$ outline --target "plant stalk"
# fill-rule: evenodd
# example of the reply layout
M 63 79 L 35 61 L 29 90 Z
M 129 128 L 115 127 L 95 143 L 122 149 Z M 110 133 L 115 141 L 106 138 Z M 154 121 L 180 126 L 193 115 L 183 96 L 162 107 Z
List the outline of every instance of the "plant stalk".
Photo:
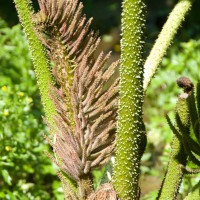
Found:
M 92 175 L 90 174 L 86 174 L 81 177 L 79 183 L 78 181 L 79 191 L 80 195 L 82 199 L 86 199 L 94 190 L 92 180 Z
M 174 134 L 174 136 L 172 146 L 172 150 L 166 174 L 165 176 L 160 190 L 157 199 L 160 200 L 172 199 L 175 200 L 177 196 L 182 180 L 184 174 L 180 166 L 185 166 L 187 161 L 187 155 L 186 153 L 182 142 L 178 136 Z M 180 135 L 183 134 L 189 134 L 189 130 L 190 124 L 188 106 L 187 100 L 188 94 L 184 93 L 179 96 L 179 97 L 176 108 L 176 113 L 179 117 L 183 125 L 188 131 L 188 133 L 180 133 Z M 177 125 L 175 125 L 175 128 L 178 129 Z
M 54 121 L 54 117 L 56 114 L 56 110 L 55 106 L 51 100 L 49 96 L 50 84 L 52 83 L 51 74 L 49 68 L 49 62 L 46 56 L 46 53 L 44 48 L 35 31 L 35 26 L 32 20 L 32 17 L 33 9 L 29 0 L 14 0 L 19 17 L 21 23 L 23 27 L 24 32 L 29 45 L 29 48 L 31 53 L 34 66 L 34 69 L 41 96 L 41 100 L 44 108 L 45 116 L 46 117 L 48 122 L 53 125 L 55 123 Z M 69 185 L 74 189 L 74 185 L 71 180 L 70 178 L 66 177 L 66 180 Z
M 51 80 L 51 76 L 48 66 L 49 68 L 49 63 L 44 49 L 41 42 L 38 38 L 37 35 L 34 30 L 34 24 L 32 20 L 31 13 L 33 13 L 33 10 L 31 4 L 29 0 L 14 0 L 19 17 L 20 20 L 29 45 L 29 48 L 31 53 L 34 66 L 35 70 L 36 77 L 40 92 L 41 96 L 41 100 L 44 108 L 45 115 L 48 121 L 53 124 L 53 118 L 56 114 L 56 110 L 54 105 L 50 99 L 49 96 L 49 91 Z
M 123 6 L 122 19 L 121 59 L 120 74 L 120 95 L 118 117 L 117 137 L 116 152 L 116 161 L 114 167 L 114 176 L 113 185 L 121 200 L 133 200 L 139 198 L 139 192 L 138 183 L 140 172 L 140 167 L 141 157 L 144 151 L 146 144 L 146 135 L 143 120 L 143 113 L 142 109 L 144 96 L 143 93 L 143 66 L 144 62 L 143 58 L 144 46 L 145 14 L 146 7 L 143 0 L 124 0 L 122 6 Z
M 185 16 L 191 8 L 193 0 L 180 0 L 176 5 L 173 10 L 170 14 L 168 18 L 168 19 L 164 25 L 162 30 L 159 35 L 150 53 L 145 62 L 144 69 L 144 83 L 143 88 L 144 86 L 144 91 L 146 91 L 148 86 L 158 67 L 160 63 L 165 55 L 168 48 L 171 44 L 174 37 L 177 32 L 178 29 L 184 20 Z

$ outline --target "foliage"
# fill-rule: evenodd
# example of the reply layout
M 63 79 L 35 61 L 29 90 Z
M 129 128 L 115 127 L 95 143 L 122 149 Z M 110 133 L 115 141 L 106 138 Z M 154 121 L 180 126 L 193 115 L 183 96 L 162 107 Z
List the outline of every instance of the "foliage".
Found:
M 44 95 L 46 99 L 55 104 L 57 115 L 53 112 L 49 114 L 48 108 L 45 111 L 48 118 L 55 119 L 55 123 L 49 123 L 51 136 L 44 138 L 53 146 L 54 155 L 48 154 L 60 169 L 58 175 L 62 183 L 66 199 L 113 199 L 132 199 L 140 199 L 139 179 L 140 173 L 140 163 L 146 144 L 143 117 L 143 100 L 145 91 L 174 36 L 183 21 L 186 14 L 191 8 L 193 0 L 180 0 L 171 13 L 152 50 L 143 67 L 143 59 L 144 35 L 143 31 L 144 25 L 144 6 L 143 1 L 129 0 L 123 0 L 122 25 L 122 36 L 121 47 L 122 51 L 120 71 L 120 83 L 119 94 L 120 94 L 118 123 L 116 123 L 116 107 L 118 88 L 114 81 L 110 84 L 105 84 L 112 76 L 117 63 L 111 64 L 108 68 L 104 65 L 109 56 L 98 55 L 95 61 L 94 53 L 99 43 L 96 35 L 89 31 L 90 19 L 87 23 L 82 13 L 82 6 L 77 0 L 59 1 L 39 0 L 40 12 L 31 16 L 32 6 L 25 0 L 15 0 L 16 6 L 29 43 L 36 70 L 36 74 L 41 92 L 42 100 Z M 176 115 L 175 126 L 168 118 L 168 123 L 175 136 L 171 148 L 171 153 L 166 172 L 157 199 L 176 199 L 183 176 L 186 172 L 195 173 L 200 169 L 186 169 L 186 161 L 192 160 L 199 167 L 198 156 L 194 157 L 192 153 L 199 154 L 199 148 L 193 148 L 199 145 L 189 137 L 189 127 L 191 123 L 198 139 L 200 130 L 195 128 L 198 119 L 198 115 L 193 116 L 192 111 L 195 102 L 187 104 L 187 96 L 189 100 L 191 91 L 186 90 L 187 80 L 183 85 L 179 78 L 178 84 L 184 86 L 184 93 L 180 95 L 175 111 Z M 93 168 L 97 168 L 106 163 L 113 152 L 115 144 L 115 136 L 116 134 L 116 160 L 114 170 L 114 179 L 113 186 L 109 183 L 104 184 L 98 189 L 94 191 L 91 173 Z M 49 78 L 43 74 L 49 75 L 50 70 L 46 64 L 40 66 L 40 55 L 45 57 L 35 31 L 47 49 L 50 59 L 55 65 L 52 70 L 56 84 L 51 88 Z M 3 177 L 9 185 L 10 183 L 8 171 L 3 170 Z M 50 99 L 46 97 L 50 87 Z M 144 71 L 144 87 L 143 84 L 143 69 Z M 3 85 L 2 90 L 8 90 Z M 115 125 L 118 131 L 115 135 Z M 190 142 L 195 145 L 186 145 Z M 108 87 L 106 92 L 104 86 Z M 197 91 L 197 97 L 200 95 Z M 193 192 L 192 196 L 197 194 Z
M 184 76 L 188 77 L 196 83 L 200 77 L 198 71 L 200 64 L 200 40 L 190 40 L 187 42 L 183 42 L 179 44 L 175 43 L 169 51 L 167 55 L 163 60 L 161 68 L 155 76 L 147 92 L 147 93 L 144 111 L 147 130 L 147 134 L 149 143 L 144 158 L 143 156 L 144 162 L 143 160 L 144 165 L 151 166 L 148 168 L 143 168 L 143 173 L 152 175 L 160 177 L 160 173 L 164 170 L 167 163 L 170 151 L 169 150 L 169 144 L 171 143 L 173 135 L 166 121 L 165 116 L 167 114 L 172 117 L 174 108 L 177 100 L 177 96 L 180 91 L 176 85 L 176 81 L 177 77 Z M 180 192 L 183 197 L 190 191 L 199 180 L 199 176 L 195 175 L 191 176 L 185 176 Z
M 121 4 L 122 0 L 83 0 L 84 6 L 85 4 L 84 11 L 88 17 L 94 17 L 92 26 L 95 30 L 99 30 L 102 33 L 106 33 L 113 27 L 120 27 L 120 22 Z M 148 39 L 152 40 L 156 38 L 156 36 L 166 19 L 168 14 L 173 7 L 177 1 L 173 0 L 164 0 L 159 2 L 159 4 L 155 1 L 150 0 L 146 0 L 147 8 L 148 8 L 147 23 L 148 28 L 147 29 Z M 200 28 L 199 24 L 200 20 L 198 16 L 200 4 L 199 0 L 194 1 L 194 6 L 189 15 L 179 35 L 176 39 L 180 41 L 186 41 L 192 37 L 197 39 Z M 2 0 L 0 10 L 0 16 L 8 22 L 10 26 L 18 23 L 17 13 L 12 0 Z M 36 10 L 38 9 L 37 0 L 32 0 L 34 6 Z
M 178 93 L 180 90 L 176 85 L 176 79 L 181 76 L 188 76 L 191 80 L 198 81 L 199 77 L 198 69 L 200 65 L 200 40 L 191 40 L 187 42 L 181 43 L 179 45 L 175 44 L 173 46 L 169 51 L 166 57 L 164 58 L 160 69 L 155 76 L 147 92 L 146 100 L 145 105 L 145 113 L 149 113 L 145 115 L 145 117 L 147 126 L 149 134 L 148 135 L 150 140 L 155 144 L 165 141 L 167 142 L 171 141 L 171 133 L 169 128 L 166 124 L 166 121 L 164 117 L 166 113 L 171 116 L 176 103 Z M 160 116 L 163 116 L 162 120 Z M 156 140 L 152 138 L 157 138 Z
M 5 22 L 0 19 L 0 89 L 0 161 L 0 199 L 55 199 L 62 198 L 62 193 L 59 192 L 60 184 L 55 175 L 55 170 L 50 161 L 44 156 L 43 151 L 48 149 L 47 145 L 43 142 L 42 132 L 46 131 L 46 128 L 41 118 L 41 106 L 39 96 L 28 48 L 20 27 L 19 25 L 13 27 L 12 29 L 8 28 Z

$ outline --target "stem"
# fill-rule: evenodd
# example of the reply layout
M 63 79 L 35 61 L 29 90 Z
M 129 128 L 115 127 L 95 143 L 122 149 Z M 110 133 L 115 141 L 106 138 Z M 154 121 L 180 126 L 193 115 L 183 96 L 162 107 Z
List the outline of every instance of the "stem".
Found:
M 167 21 L 166 22 L 155 43 L 145 63 L 144 68 L 144 83 L 143 88 L 144 86 L 144 91 L 146 91 L 149 84 L 158 67 L 164 56 L 165 55 L 168 48 L 171 44 L 174 37 L 177 32 L 178 29 L 183 21 L 185 16 L 190 9 L 192 5 L 193 0 L 180 0 L 176 5 L 173 10 L 170 14 Z
M 180 141 L 179 140 L 175 135 L 173 139 L 173 140 L 171 157 L 166 174 L 164 179 L 157 199 L 162 200 L 171 199 L 176 199 L 176 197 L 178 193 L 181 182 L 182 182 L 183 174 L 182 170 L 180 168 L 180 163 L 184 164 L 185 167 L 186 161 L 186 155 L 183 156 L 184 148 Z
M 120 79 L 120 98 L 118 116 L 117 138 L 116 151 L 116 161 L 114 167 L 114 177 L 113 184 L 121 200 L 131 200 L 138 199 L 138 182 L 140 171 L 140 161 L 146 145 L 146 135 L 142 117 L 143 93 L 143 64 L 144 38 L 143 40 L 145 24 L 145 6 L 142 0 L 123 0 L 122 25 L 122 37 L 121 44 L 122 52 L 121 56 Z
M 81 178 L 80 176 L 80 181 L 78 182 L 79 190 L 80 195 L 82 199 L 85 199 L 94 191 L 92 181 L 92 175 L 90 174 L 87 174 L 83 175 Z
M 168 166 L 167 171 L 165 176 L 160 190 L 157 199 L 161 200 L 172 199 L 176 199 L 182 180 L 183 176 L 183 169 L 182 171 L 180 165 L 185 166 L 186 164 L 187 159 L 187 155 L 185 152 L 182 142 L 177 136 L 178 135 L 174 135 L 171 154 L 170 159 Z M 183 95 L 180 95 L 178 100 L 176 109 L 176 113 L 180 118 L 181 121 L 184 126 L 184 127 L 188 128 L 188 133 L 189 131 L 190 124 L 189 120 L 189 116 L 187 100 L 188 95 L 185 92 L 186 96 L 182 94 Z M 179 129 L 176 124 L 176 129 Z M 179 133 L 182 134 L 186 134 L 184 133 Z
M 34 30 L 34 22 L 33 24 L 31 13 L 33 13 L 33 9 L 31 5 L 29 0 L 14 0 L 19 17 L 25 33 L 27 41 L 28 41 L 30 51 L 31 51 L 33 63 L 35 68 L 35 72 L 37 81 L 40 91 L 42 104 L 43 104 L 45 115 L 47 119 L 47 120 L 50 124 L 54 124 L 54 120 L 53 118 L 56 114 L 56 110 L 55 106 L 49 97 L 50 84 L 52 80 L 51 79 L 51 74 L 49 70 L 49 64 L 48 60 L 46 56 L 45 50 L 42 45 L 41 41 L 38 39 L 37 35 Z M 70 185 L 72 189 L 74 186 L 71 180 L 67 177 L 66 176 L 66 180 L 69 185 Z
M 38 38 L 34 30 L 34 24 L 32 21 L 31 12 L 32 14 L 33 10 L 29 0 L 14 0 L 19 17 L 25 33 L 29 46 L 32 56 L 33 63 L 35 68 L 35 72 L 37 81 L 40 91 L 42 104 L 43 104 L 44 110 L 47 120 L 51 123 L 53 123 L 53 116 L 54 116 L 56 112 L 54 104 L 52 102 L 49 97 L 49 89 L 51 81 L 51 76 L 50 72 L 48 68 L 48 60 L 46 56 L 46 54 L 41 42 Z

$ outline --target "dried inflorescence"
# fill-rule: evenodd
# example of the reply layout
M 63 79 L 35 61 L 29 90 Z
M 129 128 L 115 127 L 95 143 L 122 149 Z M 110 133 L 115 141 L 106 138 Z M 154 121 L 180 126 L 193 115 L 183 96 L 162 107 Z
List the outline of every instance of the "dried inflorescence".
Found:
M 116 69 L 118 65 L 118 60 L 109 66 L 107 64 L 110 54 L 105 55 L 101 52 L 96 59 L 94 55 L 99 44 L 100 40 L 93 32 L 89 30 L 91 19 L 86 22 L 86 17 L 82 15 L 82 3 L 78 3 L 78 0 L 39 0 L 40 11 L 33 16 L 37 29 L 38 34 L 46 47 L 47 47 L 49 56 L 54 65 L 52 69 L 56 84 L 52 89 L 50 93 L 51 98 L 56 106 L 57 114 L 55 117 L 55 126 L 49 125 L 53 134 L 49 137 L 45 137 L 51 145 L 57 158 L 50 155 L 49 156 L 60 168 L 64 172 L 74 180 L 79 182 L 82 177 L 90 173 L 93 168 L 99 167 L 107 162 L 112 154 L 114 149 L 115 143 L 116 115 L 117 107 L 118 86 L 119 80 L 115 78 Z
M 193 91 L 194 86 L 192 82 L 189 78 L 183 76 L 178 79 L 177 80 L 177 85 L 184 90 L 185 93 L 191 93 L 192 89 Z
M 109 183 L 105 183 L 107 184 L 102 185 L 98 190 L 90 195 L 87 200 L 117 200 L 120 198 L 118 198 L 116 193 L 111 184 Z
M 51 60 L 54 64 L 53 70 L 52 70 L 57 83 L 65 94 L 65 98 L 64 100 L 67 107 L 68 117 L 72 125 L 74 125 L 72 105 L 71 104 L 71 88 L 73 84 L 73 77 L 75 68 L 77 68 L 83 60 L 84 56 L 88 59 L 87 64 L 90 68 L 94 62 L 94 55 L 95 51 L 99 44 L 100 40 L 95 33 L 89 30 L 90 25 L 92 20 L 90 19 L 87 21 L 85 16 L 82 15 L 82 11 L 83 7 L 82 3 L 78 3 L 78 0 L 39 0 L 40 11 L 34 15 L 33 19 L 39 31 L 39 35 L 41 39 L 47 48 L 49 56 Z

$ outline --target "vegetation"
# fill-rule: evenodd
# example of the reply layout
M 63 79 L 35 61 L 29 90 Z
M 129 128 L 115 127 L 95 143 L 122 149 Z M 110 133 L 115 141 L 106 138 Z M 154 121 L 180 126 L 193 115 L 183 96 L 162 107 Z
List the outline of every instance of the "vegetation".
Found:
M 41 117 L 43 115 L 39 97 L 39 94 L 27 44 L 24 36 L 19 25 L 14 26 L 11 30 L 4 21 L 0 20 L 0 71 L 0 89 L 0 122 L 0 189 L 0 199 L 57 199 L 62 198 L 61 186 L 56 177 L 55 168 L 43 153 L 44 150 L 48 150 L 48 146 L 43 141 L 43 132 L 48 130 L 47 129 Z
M 99 45 L 99 39 L 89 28 L 91 21 L 82 16 L 82 5 L 75 1 L 68 1 L 65 8 L 65 1 L 39 1 L 40 11 L 34 14 L 28 1 L 15 1 L 29 44 L 35 67 L 36 75 L 46 116 L 45 121 L 50 129 L 46 128 L 41 119 L 38 103 L 38 94 L 26 44 L 22 45 L 23 37 L 18 26 L 11 29 L 7 28 L 5 22 L 1 22 L 3 52 L 1 52 L 3 69 L 0 95 L 3 97 L 1 113 L 2 128 L 1 139 L 2 169 L 1 173 L 3 190 L 0 194 L 2 198 L 13 199 L 21 198 L 28 199 L 64 199 L 59 190 L 59 185 L 49 161 L 41 155 L 41 151 L 48 151 L 48 147 L 44 143 L 41 131 L 50 132 L 44 139 L 52 145 L 53 153 L 46 153 L 59 168 L 57 175 L 61 180 L 65 198 L 70 199 L 131 199 L 175 199 L 182 195 L 182 199 L 199 199 L 198 189 L 200 185 L 195 177 L 199 172 L 199 117 L 200 113 L 198 73 L 199 41 L 192 40 L 186 43 L 182 43 L 179 47 L 174 46 L 162 63 L 163 69 L 159 71 L 150 88 L 148 88 L 150 81 L 163 57 L 184 17 L 190 8 L 192 1 L 186 0 L 179 1 L 169 18 L 166 24 L 173 22 L 175 26 L 166 25 L 161 33 L 144 65 L 144 51 L 145 7 L 142 1 L 133 1 L 127 0 L 123 1 L 121 54 L 120 69 L 120 87 L 117 73 L 118 61 L 107 64 L 109 54 L 97 53 L 96 50 Z M 154 153 L 150 150 L 155 147 L 155 139 L 151 140 L 151 135 L 147 134 L 148 142 L 147 149 L 145 153 L 146 139 L 146 133 L 152 132 L 159 137 L 158 141 L 164 143 L 173 133 L 173 141 L 170 154 L 161 156 L 168 164 L 160 190 L 142 197 L 139 182 L 140 174 L 142 169 L 142 178 L 146 174 L 153 174 L 157 170 L 145 169 L 143 163 L 152 161 Z M 112 184 L 109 183 L 112 164 L 108 163 L 115 150 L 116 154 Z M 162 128 L 160 120 L 160 109 L 165 114 L 170 111 L 166 118 L 169 126 Z M 174 85 L 179 75 L 184 75 L 176 82 L 184 91 L 177 97 L 179 89 L 174 89 Z M 116 115 L 118 98 L 119 98 L 118 113 L 118 126 L 116 126 Z M 194 85 L 186 76 L 191 71 L 191 78 L 196 81 Z M 187 180 L 187 184 L 180 190 L 182 180 Z M 174 111 L 175 120 L 171 120 L 169 116 Z M 48 184 L 43 185 L 44 178 L 48 176 Z M 24 55 L 21 59 L 21 66 L 17 55 Z M 174 80 L 169 80 L 168 72 Z M 143 118 L 143 103 L 145 99 L 144 112 Z M 192 178 L 187 178 L 187 174 L 191 174 Z M 167 37 L 165 31 L 171 32 Z M 191 68 L 185 68 L 186 63 Z M 51 67 L 48 59 L 53 63 Z M 157 99 L 155 103 L 155 92 Z M 100 167 L 106 165 L 105 169 Z M 151 105 L 156 106 L 155 110 Z M 140 166 L 142 156 L 142 166 Z

